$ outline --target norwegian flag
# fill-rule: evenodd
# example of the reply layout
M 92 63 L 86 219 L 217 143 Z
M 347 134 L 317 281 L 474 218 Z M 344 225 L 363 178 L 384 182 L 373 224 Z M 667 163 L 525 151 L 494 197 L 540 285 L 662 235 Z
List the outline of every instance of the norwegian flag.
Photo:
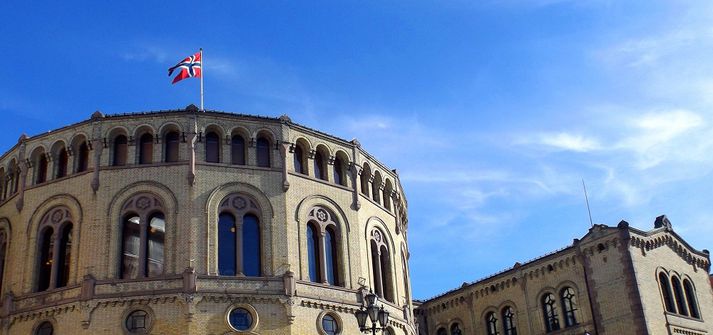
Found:
M 169 77 L 173 74 L 174 70 L 180 69 L 179 74 L 173 79 L 172 85 L 179 81 L 187 78 L 194 77 L 200 78 L 202 74 L 201 52 L 199 51 L 193 55 L 186 58 L 180 62 L 176 65 L 168 69 L 168 75 Z

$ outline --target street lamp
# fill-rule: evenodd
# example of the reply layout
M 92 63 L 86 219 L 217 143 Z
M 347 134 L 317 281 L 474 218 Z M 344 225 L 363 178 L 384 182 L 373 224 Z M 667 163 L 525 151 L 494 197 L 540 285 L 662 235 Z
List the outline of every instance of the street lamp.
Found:
M 366 308 L 363 306 L 357 311 L 355 313 L 360 330 L 365 333 L 371 332 L 372 335 L 376 335 L 376 330 L 385 330 L 387 326 L 389 317 L 389 312 L 383 309 L 383 303 L 380 308 L 376 306 L 377 300 L 377 296 L 371 292 L 365 296 Z M 371 327 L 367 326 L 367 318 L 369 318 L 371 322 Z

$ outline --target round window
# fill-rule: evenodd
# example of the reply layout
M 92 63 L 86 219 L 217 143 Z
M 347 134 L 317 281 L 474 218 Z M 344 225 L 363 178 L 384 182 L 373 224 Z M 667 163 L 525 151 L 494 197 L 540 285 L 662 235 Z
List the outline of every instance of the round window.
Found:
M 253 318 L 249 311 L 243 308 L 234 308 L 229 314 L 228 319 L 230 326 L 239 331 L 249 330 L 253 324 Z
M 142 310 L 136 310 L 128 314 L 125 323 L 126 329 L 131 333 L 140 334 L 144 333 L 148 331 L 149 323 L 149 316 L 147 312 Z
M 323 316 L 322 323 L 322 327 L 327 335 L 334 335 L 338 334 L 338 326 L 337 322 L 333 316 L 328 314 Z

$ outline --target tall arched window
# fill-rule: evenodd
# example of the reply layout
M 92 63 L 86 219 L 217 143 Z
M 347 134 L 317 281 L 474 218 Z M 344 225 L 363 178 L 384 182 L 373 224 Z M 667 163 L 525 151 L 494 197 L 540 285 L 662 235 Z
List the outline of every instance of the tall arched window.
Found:
M 700 313 L 697 304 L 696 294 L 694 289 L 691 283 L 688 279 L 683 279 L 683 285 L 687 302 L 691 317 L 700 319 Z
M 127 143 L 128 143 L 126 135 L 119 135 L 114 138 L 113 149 L 113 158 L 112 165 L 117 166 L 121 166 L 126 165 L 127 159 L 127 151 L 128 153 Z
M 262 236 L 259 218 L 260 212 L 256 202 L 250 197 L 240 194 L 231 194 L 220 203 L 218 221 L 218 275 L 235 276 L 243 275 L 256 277 L 262 275 Z
M 165 257 L 164 253 L 165 247 L 166 226 L 164 214 L 165 210 L 162 200 L 150 193 L 142 193 L 133 196 L 122 205 L 122 248 L 119 275 L 124 279 L 151 277 L 163 275 L 164 271 Z
M 179 159 L 179 133 L 176 131 L 171 131 L 166 133 L 164 139 L 164 158 L 165 162 L 177 162 Z
M 327 283 L 331 285 L 342 285 L 339 268 L 340 264 L 339 247 L 339 226 L 332 213 L 326 209 L 321 207 L 315 207 L 310 210 L 307 219 L 307 256 L 310 280 L 316 282 Z
M 55 207 L 47 212 L 42 218 L 38 227 L 38 248 L 37 281 L 37 291 L 42 291 L 67 286 L 70 280 L 71 268 L 73 238 L 72 234 L 73 226 L 73 221 L 69 210 L 65 207 Z
M 246 165 L 245 148 L 245 141 L 243 137 L 239 135 L 233 135 L 231 141 L 231 163 L 235 165 Z
M 314 176 L 319 179 L 323 180 L 327 180 L 327 176 L 326 163 L 324 156 L 319 150 L 315 153 L 314 162 Z
M 260 167 L 271 167 L 270 156 L 270 142 L 267 138 L 263 137 L 258 137 L 256 141 L 257 161 L 257 165 Z
M 688 310 L 686 304 L 685 298 L 681 284 L 679 278 L 674 275 L 672 278 L 672 284 L 677 308 L 680 315 L 688 316 Z
M 14 162 L 13 174 L 12 179 L 13 177 L 12 190 L 13 195 L 19 191 L 19 186 L 21 170 L 18 164 Z
M 498 321 L 494 312 L 490 312 L 488 313 L 487 313 L 485 318 L 486 328 L 487 335 L 499 335 L 498 329 L 497 326 L 497 321 Z
M 334 183 L 339 185 L 346 186 L 345 165 L 344 161 L 341 157 L 337 156 L 334 161 L 333 167 Z
M 301 145 L 297 143 L 294 147 L 293 154 L 293 163 L 295 172 L 302 174 L 307 174 L 305 161 L 305 157 L 306 157 Z
M 574 289 L 570 287 L 567 287 L 561 290 L 560 295 L 565 323 L 565 327 L 577 325 L 576 315 L 577 305 Z
M 62 147 L 57 153 L 56 170 L 56 178 L 61 178 L 67 176 L 68 154 L 66 148 Z
M 411 297 L 410 293 L 409 280 L 408 270 L 407 253 L 405 247 L 402 247 L 402 258 L 401 256 L 402 264 L 402 271 L 404 286 L 404 291 L 407 298 L 408 299 Z
M 517 335 L 516 323 L 515 318 L 515 314 L 513 308 L 509 306 L 503 308 L 501 313 L 504 335 Z
M 375 290 L 377 295 L 391 302 L 395 302 L 393 291 L 393 278 L 392 273 L 390 252 L 383 233 L 378 229 L 373 229 L 371 235 L 371 239 L 370 243 L 371 249 L 373 279 Z
M 45 154 L 41 152 L 38 156 L 37 162 L 36 173 L 36 181 L 35 179 L 36 184 L 39 184 L 45 182 L 47 178 L 47 174 L 48 162 Z
M 662 293 L 662 297 L 664 301 L 664 306 L 666 311 L 672 313 L 676 313 L 676 309 L 673 301 L 673 297 L 671 289 L 670 282 L 668 277 L 665 273 L 661 272 L 658 277 L 659 277 L 659 282 Z
M 548 293 L 543 296 L 541 300 L 544 318 L 546 330 L 547 332 L 551 332 L 560 329 L 560 325 L 556 309 L 556 300 L 554 294 Z
M 364 163 L 361 171 L 360 178 L 361 190 L 362 194 L 363 194 L 368 197 L 370 193 L 369 192 L 369 185 L 371 177 L 371 170 L 368 164 Z
M 139 164 L 151 164 L 153 157 L 153 135 L 150 133 L 145 133 L 140 137 L 139 146 Z
M 383 191 L 383 204 L 385 208 L 389 211 L 391 211 L 391 195 L 393 191 L 393 187 L 390 179 L 387 179 L 385 183 L 385 187 Z
M 380 203 L 380 193 L 380 189 L 382 185 L 382 180 L 381 175 L 379 171 L 375 171 L 374 175 L 374 179 L 372 185 L 372 198 L 375 202 Z
M 6 261 L 7 250 L 8 240 L 9 239 L 8 235 L 4 229 L 0 229 L 0 296 L 2 295 L 2 291 L 4 275 L 4 268 Z
M 205 161 L 213 163 L 220 163 L 220 154 L 221 146 L 220 139 L 219 135 L 215 132 L 211 131 L 211 132 L 206 133 L 205 140 L 206 140 L 205 145 Z
M 76 173 L 87 171 L 88 167 L 89 153 L 89 149 L 86 141 L 82 141 L 77 147 L 77 151 L 76 160 L 77 160 L 76 167 Z

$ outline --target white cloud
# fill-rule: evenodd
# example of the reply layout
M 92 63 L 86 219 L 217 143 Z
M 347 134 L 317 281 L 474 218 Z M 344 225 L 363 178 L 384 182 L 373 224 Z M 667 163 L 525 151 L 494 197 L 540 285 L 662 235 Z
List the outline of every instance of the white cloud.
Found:
M 539 135 L 539 143 L 553 148 L 559 150 L 565 150 L 579 152 L 587 152 L 600 149 L 601 147 L 599 141 L 593 138 L 588 138 L 581 135 L 576 135 L 563 132 L 552 134 L 543 134 Z

